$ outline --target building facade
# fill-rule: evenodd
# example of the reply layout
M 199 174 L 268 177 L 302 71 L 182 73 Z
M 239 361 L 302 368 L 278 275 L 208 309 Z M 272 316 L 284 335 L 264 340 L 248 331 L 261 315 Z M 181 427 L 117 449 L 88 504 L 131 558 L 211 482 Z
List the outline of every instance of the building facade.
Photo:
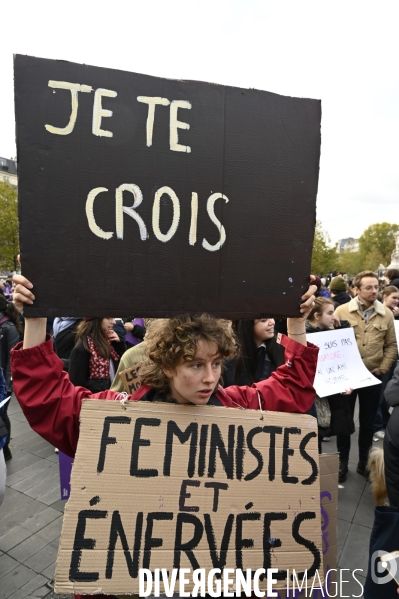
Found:
M 17 174 L 17 162 L 13 159 L 9 159 L 0 157 L 0 181 L 4 181 L 8 182 L 12 185 L 17 186 L 18 181 Z
M 350 238 L 345 238 L 347 239 L 342 239 L 337 242 L 337 249 L 338 253 L 345 251 L 354 252 L 358 252 L 359 250 L 359 243 L 358 239 Z

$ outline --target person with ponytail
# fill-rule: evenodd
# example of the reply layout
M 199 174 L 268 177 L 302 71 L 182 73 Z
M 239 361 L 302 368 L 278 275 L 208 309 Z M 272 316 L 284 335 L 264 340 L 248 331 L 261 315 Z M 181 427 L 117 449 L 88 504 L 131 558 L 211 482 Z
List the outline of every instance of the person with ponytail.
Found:
M 114 318 L 105 317 L 101 318 L 85 317 L 83 321 L 79 324 L 76 333 L 76 343 L 70 355 L 69 366 L 69 376 L 72 383 L 76 386 L 86 387 L 94 394 L 109 389 L 117 371 L 119 361 L 126 348 L 124 343 L 113 329 L 115 322 Z

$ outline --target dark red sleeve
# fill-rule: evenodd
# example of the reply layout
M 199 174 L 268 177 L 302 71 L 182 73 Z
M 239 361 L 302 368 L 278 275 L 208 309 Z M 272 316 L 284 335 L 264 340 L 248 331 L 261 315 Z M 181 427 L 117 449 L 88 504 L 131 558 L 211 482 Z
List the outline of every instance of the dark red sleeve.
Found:
M 250 409 L 260 409 L 259 398 L 263 410 L 272 411 L 305 413 L 313 404 L 316 393 L 313 387 L 317 363 L 317 359 L 319 348 L 312 344 L 304 346 L 281 334 L 279 341 L 285 348 L 285 364 L 279 367 L 267 380 L 256 383 L 251 387 L 230 386 L 223 391 L 235 405 Z
M 15 394 L 30 425 L 37 433 L 66 454 L 73 457 L 75 453 L 79 434 L 79 415 L 83 398 L 104 399 L 115 399 L 118 393 L 110 391 L 93 394 L 83 387 L 75 386 L 70 382 L 68 374 L 63 369 L 63 363 L 54 352 L 50 337 L 44 343 L 30 349 L 22 349 L 22 343 L 18 344 L 12 351 L 11 366 Z

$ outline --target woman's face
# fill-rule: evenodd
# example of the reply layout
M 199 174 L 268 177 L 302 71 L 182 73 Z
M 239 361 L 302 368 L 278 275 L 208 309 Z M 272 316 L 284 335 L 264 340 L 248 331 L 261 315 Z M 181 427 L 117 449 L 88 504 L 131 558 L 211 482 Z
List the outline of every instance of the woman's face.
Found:
M 110 331 L 112 330 L 115 323 L 115 319 L 113 318 L 103 318 L 101 322 L 101 328 L 105 335 L 107 336 Z
M 255 319 L 254 324 L 254 335 L 255 343 L 259 346 L 265 341 L 272 338 L 274 335 L 275 320 L 271 318 L 267 319 Z
M 324 306 L 323 311 L 321 315 L 317 315 L 319 316 L 318 322 L 321 329 L 329 329 L 333 328 L 334 324 L 334 306 L 330 304 Z
M 398 306 L 399 302 L 399 292 L 394 292 L 389 295 L 390 296 L 385 296 L 383 297 L 383 301 L 384 305 L 391 309 Z
M 180 404 L 206 405 L 210 397 L 214 391 L 220 379 L 222 366 L 222 359 L 218 353 L 217 344 L 200 340 L 197 345 L 197 350 L 193 361 L 187 362 L 183 361 L 173 370 L 164 370 L 165 374 L 169 377 L 170 391 L 170 397 L 172 397 Z

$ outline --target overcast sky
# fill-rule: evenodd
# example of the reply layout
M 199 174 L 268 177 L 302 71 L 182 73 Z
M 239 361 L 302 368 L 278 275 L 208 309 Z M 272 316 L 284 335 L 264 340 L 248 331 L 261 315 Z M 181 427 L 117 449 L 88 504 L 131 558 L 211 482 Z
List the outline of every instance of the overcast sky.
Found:
M 297 0 L 159 0 L 67 1 L 23 0 L 3 10 L 0 40 L 1 71 L 0 120 L 0 156 L 10 157 L 15 155 L 13 91 L 13 54 L 18 53 L 47 58 L 60 59 L 165 77 L 200 80 L 265 90 L 285 95 L 322 99 L 322 140 L 317 215 L 334 241 L 344 237 L 358 237 L 369 224 L 386 221 L 399 223 L 399 41 L 398 28 L 399 4 L 396 0 L 375 2 L 344 0 L 325 1 Z

